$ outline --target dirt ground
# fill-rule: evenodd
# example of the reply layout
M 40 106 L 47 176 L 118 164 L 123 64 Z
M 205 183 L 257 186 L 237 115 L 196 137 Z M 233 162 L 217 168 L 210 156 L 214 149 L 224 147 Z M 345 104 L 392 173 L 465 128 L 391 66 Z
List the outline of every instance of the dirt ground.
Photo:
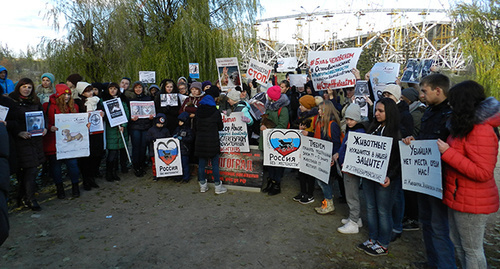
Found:
M 350 235 L 339 234 L 335 229 L 341 225 L 340 220 L 347 216 L 347 205 L 334 200 L 336 208 L 335 214 L 322 216 L 315 213 L 314 207 L 319 206 L 322 199 L 321 190 L 315 192 L 315 202 L 304 206 L 290 199 L 299 191 L 297 173 L 287 170 L 282 185 L 282 193 L 273 197 L 257 192 L 230 190 L 224 195 L 215 195 L 213 185 L 207 193 L 200 193 L 195 176 L 188 184 L 175 183 L 171 180 L 152 181 L 151 172 L 143 178 L 136 178 L 132 172 L 121 174 L 122 180 L 118 182 L 107 182 L 103 179 L 98 180 L 100 188 L 82 192 L 81 198 L 57 200 L 54 187 L 45 187 L 38 196 L 43 210 L 37 213 L 26 209 L 12 209 L 10 216 L 11 229 L 9 238 L 0 248 L 0 268 L 413 268 L 411 262 L 424 261 L 424 250 L 420 231 L 404 232 L 402 237 L 390 245 L 390 255 L 383 257 L 372 257 L 355 250 L 355 245 L 367 239 L 368 231 L 365 225 L 358 234 Z M 500 268 L 500 216 L 498 212 L 490 216 L 485 239 L 485 247 L 490 268 Z M 497 166 L 497 183 L 500 187 L 500 170 Z M 67 180 L 67 196 L 71 196 Z

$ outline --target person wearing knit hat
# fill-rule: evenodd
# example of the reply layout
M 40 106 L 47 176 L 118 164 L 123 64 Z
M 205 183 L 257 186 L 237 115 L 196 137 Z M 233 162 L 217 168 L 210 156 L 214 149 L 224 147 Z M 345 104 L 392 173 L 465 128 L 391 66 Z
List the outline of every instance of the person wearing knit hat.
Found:
M 93 87 L 89 83 L 81 81 L 80 81 L 78 82 L 77 83 L 75 89 L 79 95 L 82 95 L 84 91 L 89 91 L 93 90 Z
M 153 98 L 155 98 L 156 94 L 160 91 L 160 88 L 155 84 L 151 84 L 148 89 L 148 91 Z
M 273 86 L 269 88 L 266 93 L 267 93 L 268 97 L 273 101 L 276 101 L 280 99 L 281 95 L 281 90 L 280 86 Z
M 179 108 L 179 113 L 181 113 L 185 111 L 189 113 L 190 113 L 190 117 L 194 117 L 197 109 L 199 105 L 199 103 L 205 95 L 205 94 L 202 90 L 202 84 L 199 82 L 192 82 L 190 86 L 190 92 L 189 96 L 185 99 L 181 106 L 180 110 Z
M 228 99 L 234 101 L 232 102 L 237 103 L 241 100 L 240 96 L 240 92 L 236 90 L 232 89 L 234 90 L 230 90 L 227 94 Z
M 230 115 L 233 112 L 243 112 L 242 121 L 246 123 L 249 126 L 253 125 L 253 119 L 250 113 L 250 109 L 251 109 L 250 105 L 245 101 L 241 100 L 241 96 L 240 92 L 234 89 L 230 90 L 227 94 L 227 102 L 229 106 L 225 111 L 226 115 Z
M 213 85 L 209 87 L 209 89 L 205 91 L 206 96 L 207 95 L 210 95 L 215 99 L 219 97 L 220 95 L 220 90 L 217 86 Z
M 358 104 L 354 103 L 351 103 L 345 111 L 345 118 L 348 119 L 355 120 L 353 121 L 360 122 L 361 120 L 361 110 Z
M 315 98 L 311 95 L 303 95 L 299 100 L 300 105 L 309 110 L 317 106 L 315 100 Z
M 192 84 L 191 82 L 190 89 L 189 87 L 190 91 L 194 88 L 199 89 L 201 91 L 203 90 L 203 86 L 202 83 L 198 82 L 193 82 Z
M 205 91 L 209 89 L 212 84 L 211 82 L 207 80 L 208 81 L 203 81 L 202 84 L 202 90 Z
M 212 96 L 206 95 L 200 102 L 200 104 L 195 114 L 195 146 L 194 155 L 199 158 L 198 171 L 198 180 L 201 194 L 208 191 L 208 183 L 205 176 L 205 167 L 210 159 L 212 166 L 212 174 L 215 185 L 215 194 L 224 194 L 227 190 L 222 184 L 220 178 L 219 169 L 220 143 L 219 133 L 223 128 L 223 124 L 221 114 L 216 107 L 215 101 Z
M 35 91 L 40 100 L 41 104 L 48 102 L 51 95 L 55 93 L 55 89 L 54 85 L 55 78 L 53 74 L 49 73 L 45 73 L 41 76 L 42 84 L 38 85 Z
M 178 117 L 178 125 L 173 133 L 173 138 L 180 140 L 181 158 L 183 174 L 182 175 L 182 183 L 188 183 L 190 179 L 189 160 L 190 153 L 192 146 L 192 142 L 194 138 L 192 129 L 191 129 L 189 113 L 185 112 L 181 112 Z M 180 181 L 180 179 L 176 178 L 175 181 Z
M 71 90 L 67 85 L 63 84 L 58 84 L 55 86 L 56 90 L 55 97 L 58 98 L 62 95 L 65 94 L 69 94 L 70 96 L 72 95 L 72 91 Z
M 400 102 L 401 94 L 401 88 L 399 85 L 393 84 L 389 84 L 383 89 L 382 93 L 384 97 L 392 98 L 390 99 L 394 100 L 394 102 L 398 103 Z
M 77 73 L 76 73 L 69 75 L 66 80 L 66 84 L 70 89 L 74 89 L 76 86 L 76 85 L 78 82 L 83 80 L 83 77 Z
M 418 91 L 414 88 L 412 87 L 411 87 L 404 89 L 402 92 L 402 96 L 403 100 L 407 101 L 408 104 L 410 104 L 418 100 L 419 99 L 419 95 Z M 403 99 L 406 98 L 407 100 Z

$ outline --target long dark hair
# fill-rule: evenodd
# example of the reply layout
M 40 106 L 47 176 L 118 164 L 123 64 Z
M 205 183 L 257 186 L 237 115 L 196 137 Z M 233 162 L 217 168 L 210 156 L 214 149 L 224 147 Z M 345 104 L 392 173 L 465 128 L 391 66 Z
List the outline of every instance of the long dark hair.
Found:
M 476 111 L 480 103 L 486 99 L 485 92 L 483 86 L 472 80 L 468 80 L 457 84 L 450 89 L 448 95 L 448 101 L 452 109 L 452 113 L 450 119 L 450 132 L 453 137 L 465 137 L 473 128 L 475 123 L 477 125 Z
M 159 93 L 166 93 L 166 91 L 165 86 L 166 88 L 167 83 L 172 83 L 173 87 L 172 93 L 177 93 L 179 92 L 176 84 L 172 79 L 165 79 L 161 81 L 160 85 L 160 89 Z
M 382 135 L 387 137 L 391 137 L 395 139 L 401 139 L 400 128 L 400 113 L 396 104 L 393 99 L 387 98 L 383 98 L 378 100 L 377 104 L 380 103 L 384 105 L 385 114 L 386 118 L 384 123 L 385 127 Z M 378 128 L 381 123 L 376 120 L 375 116 L 369 129 L 369 133 L 374 132 Z
M 14 90 L 9 96 L 13 99 L 17 101 L 19 101 L 21 98 L 20 88 L 24 85 L 29 84 L 32 86 L 32 90 L 30 94 L 27 98 L 29 100 L 34 103 L 40 103 L 40 101 L 35 91 L 35 89 L 33 81 L 29 78 L 21 78 L 16 85 Z
M 118 84 L 114 82 L 110 82 L 112 83 L 109 83 L 106 89 L 105 88 L 102 94 L 102 100 L 105 101 L 115 98 L 109 93 L 109 88 L 113 87 L 117 88 L 117 97 L 121 99 L 123 102 L 128 103 L 128 99 L 126 98 L 124 94 L 121 93 L 120 88 Z

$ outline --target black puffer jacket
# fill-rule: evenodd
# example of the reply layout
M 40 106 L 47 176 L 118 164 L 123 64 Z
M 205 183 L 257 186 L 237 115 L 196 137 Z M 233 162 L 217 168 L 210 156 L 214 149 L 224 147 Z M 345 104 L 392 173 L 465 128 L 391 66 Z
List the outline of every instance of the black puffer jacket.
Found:
M 45 159 L 42 136 L 34 136 L 29 139 L 24 139 L 18 136 L 19 132 L 26 131 L 26 121 L 25 114 L 26 112 L 43 111 L 42 105 L 38 102 L 35 102 L 30 99 L 22 99 L 17 92 L 14 92 L 9 95 L 14 101 L 15 105 L 12 110 L 12 118 L 16 123 L 15 128 L 12 133 L 14 141 L 14 145 L 17 156 L 17 164 L 19 168 L 26 168 L 35 167 L 43 163 Z
M 195 136 L 195 150 L 194 154 L 199 157 L 206 158 L 210 158 L 220 153 L 220 144 L 219 133 L 223 128 L 222 118 L 220 113 L 215 106 L 202 105 L 198 107 L 196 113 L 194 130 Z

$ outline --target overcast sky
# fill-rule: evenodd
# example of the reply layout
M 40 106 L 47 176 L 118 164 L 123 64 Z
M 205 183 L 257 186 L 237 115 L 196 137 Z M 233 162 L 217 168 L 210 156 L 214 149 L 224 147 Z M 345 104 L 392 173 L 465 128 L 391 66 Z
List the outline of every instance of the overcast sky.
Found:
M 43 37 L 48 38 L 60 38 L 64 32 L 56 32 L 49 27 L 48 22 L 43 17 L 48 7 L 47 1 L 39 0 L 13 0 L 2 3 L 2 31 L 0 42 L 3 46 L 7 45 L 13 52 L 26 51 L 27 46 L 37 47 Z M 361 9 L 384 8 L 417 8 L 426 9 L 430 8 L 449 9 L 450 3 L 454 0 L 393 0 L 387 1 L 347 0 L 343 1 L 329 0 L 310 0 L 306 1 L 292 0 L 260 0 L 265 10 L 258 18 L 267 18 L 295 14 L 302 12 L 346 10 L 353 13 Z M 339 37 L 356 36 L 357 19 L 353 14 L 347 14 L 326 20 L 320 17 L 315 19 L 311 25 L 311 41 L 324 40 L 327 28 L 330 32 L 337 32 Z M 280 23 L 277 33 L 274 29 L 274 24 L 269 24 L 271 31 L 266 31 L 267 23 L 260 26 L 259 35 L 266 38 L 268 33 L 274 38 L 277 34 L 279 41 L 293 42 L 293 36 L 297 34 L 296 20 L 290 20 Z M 385 29 L 391 25 L 390 16 L 383 14 L 367 14 L 360 20 L 360 25 L 363 31 Z M 302 29 L 302 36 L 306 41 L 309 36 L 307 24 Z M 441 20 L 446 18 L 442 14 L 436 18 L 427 17 L 427 20 Z M 413 20 L 417 21 L 420 16 L 416 16 Z

